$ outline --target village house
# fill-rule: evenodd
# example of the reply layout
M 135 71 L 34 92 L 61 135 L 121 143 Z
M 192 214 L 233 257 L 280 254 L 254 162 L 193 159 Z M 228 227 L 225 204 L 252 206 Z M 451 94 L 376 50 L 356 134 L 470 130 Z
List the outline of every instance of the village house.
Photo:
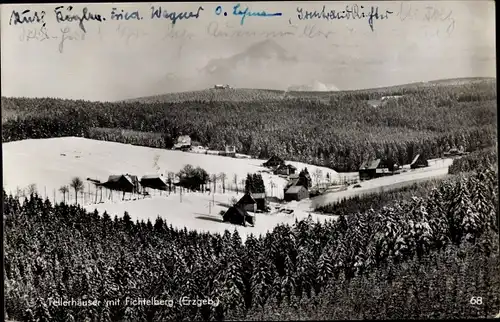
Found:
M 400 165 L 396 162 L 391 161 L 387 160 L 382 161 L 380 158 L 375 160 L 365 161 L 359 169 L 359 174 L 360 180 L 367 180 L 383 176 L 389 175 L 393 175 L 396 171 L 400 169 Z
M 413 169 L 425 167 L 428 167 L 428 160 L 421 156 L 421 154 L 417 154 L 410 164 L 410 168 Z
M 222 155 L 230 157 L 236 157 L 236 150 L 235 146 L 231 145 L 230 147 L 229 145 L 225 147 L 225 151 L 219 154 Z
M 293 201 L 291 200 L 299 201 L 303 199 L 309 198 L 309 194 L 308 189 L 301 185 L 295 185 L 297 186 L 292 186 L 285 191 L 284 197 L 285 201 Z
M 282 165 L 285 165 L 285 161 L 279 157 L 277 156 L 272 156 L 269 160 L 264 163 L 263 166 L 270 168 L 273 168 L 278 167 Z
M 130 175 L 110 175 L 107 181 L 99 184 L 99 185 L 112 190 L 127 192 L 132 193 L 139 191 L 139 184 L 137 176 Z
M 297 168 L 292 165 L 289 164 L 287 165 L 282 164 L 278 166 L 274 172 L 275 175 L 284 175 L 289 176 L 287 175 L 295 174 Z
M 243 209 L 248 212 L 248 211 L 252 212 L 256 212 L 257 208 L 257 203 L 255 199 L 248 193 L 245 193 L 241 199 L 233 206 L 238 207 L 239 207 Z
M 250 215 L 246 210 L 241 207 L 236 206 L 232 206 L 234 207 L 230 207 L 224 214 L 223 217 L 223 221 L 244 226 L 247 226 L 247 222 L 249 225 L 254 226 L 255 222 L 255 217 Z
M 178 139 L 176 144 L 174 145 L 174 149 L 186 150 L 191 148 L 191 140 L 190 136 L 186 135 L 180 135 Z
M 127 175 L 110 175 L 107 181 L 102 183 L 96 183 L 96 187 L 102 187 L 106 188 L 110 190 L 119 191 L 123 192 L 122 200 L 125 196 L 125 193 L 140 193 L 140 184 L 138 180 L 137 176 L 133 175 L 125 174 Z
M 143 188 L 149 188 L 157 190 L 167 190 L 167 185 L 166 181 L 164 177 L 159 175 L 146 175 L 141 178 L 140 183 Z
M 294 174 L 289 176 L 289 180 L 287 184 L 284 189 L 285 200 L 289 199 L 292 200 L 300 200 L 309 197 L 309 189 L 311 180 L 310 175 L 306 172 L 302 170 L 301 174 Z M 299 189 L 295 188 L 291 190 L 289 190 L 294 187 L 302 187 L 305 189 Z
M 363 163 L 359 169 L 359 174 L 360 180 L 368 180 L 376 177 L 377 175 L 376 171 L 381 161 L 380 159 L 375 159 L 377 160 L 366 161 Z
M 267 211 L 267 204 L 266 197 L 265 193 L 252 193 L 251 195 L 252 197 L 255 201 L 257 206 L 256 207 L 257 211 L 260 211 L 258 210 L 265 212 Z

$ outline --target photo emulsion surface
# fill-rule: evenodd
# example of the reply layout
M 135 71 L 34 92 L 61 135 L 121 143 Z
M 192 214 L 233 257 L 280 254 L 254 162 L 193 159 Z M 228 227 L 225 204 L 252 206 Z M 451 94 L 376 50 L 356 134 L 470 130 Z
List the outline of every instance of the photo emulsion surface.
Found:
M 1 88 L 4 251 L 4 307 L 5 321 L 152 321 L 448 319 L 500 317 L 497 96 L 494 1 L 285 2 L 207 2 L 12 4 L 1 6 Z

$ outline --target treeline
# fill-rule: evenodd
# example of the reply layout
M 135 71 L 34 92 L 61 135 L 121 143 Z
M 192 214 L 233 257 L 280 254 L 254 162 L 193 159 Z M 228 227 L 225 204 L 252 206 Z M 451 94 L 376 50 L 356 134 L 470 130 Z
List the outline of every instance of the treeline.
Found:
M 81 208 L 62 204 L 54 206 L 34 196 L 20 204 L 16 198 L 3 195 L 5 238 L 4 250 L 5 310 L 9 319 L 29 321 L 60 321 L 94 319 L 102 321 L 122 321 L 209 320 L 259 318 L 272 319 L 310 317 L 319 319 L 383 317 L 387 319 L 449 317 L 475 318 L 496 315 L 499 306 L 498 239 L 497 211 L 498 199 L 497 172 L 487 170 L 444 182 L 427 196 L 387 207 L 341 217 L 337 221 L 313 222 L 310 218 L 291 226 L 281 225 L 262 237 L 249 236 L 244 243 L 236 231 L 222 235 L 175 229 L 159 217 L 155 222 L 133 222 L 129 216 L 111 218 L 108 214 L 90 213 Z M 178 299 L 182 297 L 219 300 L 219 306 L 125 306 L 126 298 Z M 113 300 L 120 299 L 120 305 L 80 307 L 55 306 L 48 303 L 49 298 Z M 482 296 L 484 305 L 472 306 L 468 301 L 475 296 Z
M 394 92 L 342 92 L 333 94 L 329 103 L 306 99 L 293 99 L 247 102 L 197 101 L 176 103 L 107 103 L 49 99 L 2 98 L 2 103 L 8 110 L 9 119 L 3 121 L 2 137 L 4 142 L 23 139 L 65 136 L 80 136 L 166 148 L 170 148 L 181 134 L 190 135 L 192 139 L 214 150 L 224 150 L 226 145 L 234 145 L 238 152 L 264 159 L 276 154 L 285 159 L 330 167 L 338 171 L 356 171 L 364 160 L 375 158 L 391 158 L 402 164 L 408 164 L 418 152 L 428 158 L 439 157 L 452 146 L 463 146 L 468 152 L 494 145 L 497 139 L 496 112 L 496 87 L 490 82 L 476 84 L 407 89 L 401 92 L 404 96 L 396 101 L 390 101 L 382 107 L 374 108 L 367 104 L 365 100 Z M 122 135 L 92 128 L 113 128 L 137 131 L 141 133 Z M 154 140 L 141 132 L 154 133 Z M 161 133 L 163 139 L 159 138 L 157 133 Z
M 455 158 L 449 168 L 449 173 L 452 174 L 463 172 L 475 171 L 479 168 L 490 165 L 496 165 L 498 168 L 498 150 L 497 146 L 489 148 L 475 151 L 463 157 L 456 159 Z
M 160 133 L 144 132 L 131 130 L 127 130 L 119 128 L 93 128 L 88 129 L 86 137 L 90 139 L 94 139 L 129 144 L 149 147 L 160 148 L 165 148 L 164 134 Z

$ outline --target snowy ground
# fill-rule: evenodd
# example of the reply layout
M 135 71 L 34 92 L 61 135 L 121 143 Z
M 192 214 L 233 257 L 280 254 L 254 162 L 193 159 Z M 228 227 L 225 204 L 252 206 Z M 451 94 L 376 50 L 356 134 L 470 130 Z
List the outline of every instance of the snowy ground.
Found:
M 226 187 L 231 190 L 235 190 L 234 178 L 236 174 L 239 189 L 244 188 L 244 180 L 248 173 L 256 173 L 267 169 L 260 165 L 266 160 L 250 159 L 243 159 L 150 148 L 110 142 L 72 137 L 17 141 L 3 144 L 3 184 L 7 192 L 15 192 L 16 188 L 25 189 L 29 184 L 36 183 L 40 194 L 47 190 L 47 195 L 51 197 L 55 188 L 57 198 L 60 194 L 56 191 L 60 186 L 69 184 L 72 177 L 78 176 L 83 179 L 90 178 L 106 181 L 109 175 L 130 173 L 140 177 L 147 174 L 166 173 L 170 171 L 177 173 L 184 165 L 189 164 L 202 167 L 210 174 L 227 173 Z M 282 197 L 286 179 L 262 171 L 262 174 L 268 195 Z M 337 173 L 331 169 L 295 162 L 289 162 L 299 169 L 307 167 L 311 174 L 320 168 L 324 176 L 328 172 L 332 178 L 338 178 Z
M 297 220 L 305 219 L 310 214 L 313 220 L 324 221 L 334 219 L 335 217 L 309 213 L 309 201 L 287 203 L 284 208 L 294 209 L 294 214 L 290 215 L 278 212 L 275 208 L 278 204 L 270 204 L 272 210 L 270 214 L 256 213 L 256 223 L 254 227 L 245 227 L 222 222 L 222 217 L 219 213 L 227 210 L 232 198 L 240 199 L 242 195 L 231 192 L 224 194 L 205 194 L 197 192 L 183 193 L 182 198 L 178 192 L 170 195 L 163 193 L 161 197 L 158 193 L 150 198 L 121 201 L 121 197 L 117 193 L 113 198 L 115 202 L 107 201 L 101 204 L 86 206 L 89 211 L 96 209 L 101 213 L 105 210 L 111 215 L 123 215 L 124 211 L 128 211 L 133 220 L 145 220 L 150 219 L 153 224 L 157 216 L 161 217 L 174 227 L 193 229 L 215 233 L 222 233 L 226 230 L 232 232 L 236 229 L 244 241 L 249 234 L 256 236 L 265 233 L 281 223 L 293 224 Z M 124 199 L 129 199 L 128 194 Z
M 101 211 L 107 210 L 110 215 L 123 215 L 124 211 L 128 211 L 134 220 L 150 218 L 153 222 L 159 214 L 174 226 L 183 228 L 222 232 L 226 229 L 234 230 L 235 226 L 220 222 L 219 212 L 227 208 L 219 204 L 227 204 L 231 197 L 240 197 L 235 192 L 234 178 L 235 174 L 241 190 L 244 186 L 243 180 L 248 173 L 256 173 L 266 169 L 260 166 L 265 160 L 233 158 L 135 146 L 117 143 L 70 137 L 62 138 L 27 140 L 3 143 L 3 185 L 7 193 L 16 194 L 17 189 L 26 191 L 29 184 L 35 184 L 39 195 L 60 203 L 64 196 L 57 190 L 64 185 L 68 185 L 73 177 L 78 176 L 84 180 L 85 190 L 83 194 L 79 194 L 78 203 L 92 210 L 96 208 Z M 85 179 L 90 178 L 104 181 L 112 174 L 134 174 L 140 177 L 147 174 L 177 172 L 186 164 L 203 167 L 209 174 L 227 173 L 227 194 L 222 194 L 221 183 L 219 183 L 214 197 L 208 194 L 194 193 L 185 194 L 181 204 L 179 194 L 168 196 L 158 194 L 148 199 L 126 200 L 132 198 L 127 194 L 123 202 L 121 194 L 114 193 L 112 202 L 103 190 L 103 203 L 95 204 L 95 187 Z M 243 236 L 251 232 L 255 234 L 263 233 L 280 223 L 293 223 L 295 218 L 284 214 L 264 215 L 258 214 L 256 227 L 236 227 Z M 282 198 L 286 179 L 264 172 L 262 174 L 268 194 Z M 296 209 L 295 214 L 297 219 L 304 218 L 309 214 L 310 200 L 305 200 L 299 203 L 290 203 L 285 207 Z M 290 162 L 299 169 L 307 167 L 311 174 L 320 168 L 324 176 L 328 172 L 332 178 L 339 178 L 335 171 L 302 163 Z M 75 192 L 70 190 L 70 196 L 66 195 L 66 200 L 75 203 Z M 332 217 L 312 214 L 313 219 L 323 220 Z M 209 213 L 208 200 L 215 200 L 215 205 Z M 98 195 L 98 202 L 102 198 Z

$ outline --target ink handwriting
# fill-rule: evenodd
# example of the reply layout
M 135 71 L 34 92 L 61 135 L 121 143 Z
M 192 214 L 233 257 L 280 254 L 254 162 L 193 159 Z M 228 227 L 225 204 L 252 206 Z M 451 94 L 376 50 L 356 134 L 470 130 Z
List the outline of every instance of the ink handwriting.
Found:
M 39 11 L 41 12 L 33 11 L 33 12 L 29 9 L 28 9 L 21 12 L 20 13 L 15 10 L 12 11 L 9 22 L 9 25 L 27 24 L 36 23 L 41 23 L 44 27 L 46 24 L 44 20 L 45 15 L 45 11 Z
M 257 31 L 251 30 L 247 28 L 241 28 L 241 25 L 237 27 L 236 26 L 232 26 L 227 23 L 222 26 L 220 26 L 218 22 L 212 21 L 207 25 L 206 32 L 209 35 L 215 38 L 222 38 L 245 37 L 257 37 L 272 38 L 290 36 L 295 36 L 297 33 L 297 26 L 292 25 L 288 26 L 290 30 L 283 30 L 279 31 L 275 30 L 271 31 Z
M 265 11 L 257 11 L 253 12 L 247 7 L 243 9 L 240 9 L 240 5 L 239 3 L 232 7 L 234 8 L 233 9 L 232 14 L 235 16 L 241 17 L 240 20 L 240 25 L 243 25 L 246 17 L 267 17 L 282 16 L 282 13 L 278 12 L 279 13 L 268 13 Z M 215 15 L 219 15 L 221 14 L 223 10 L 221 6 L 217 6 L 215 10 Z M 227 12 L 223 12 L 224 16 L 227 16 Z
M 25 41 L 27 42 L 35 40 L 40 42 L 53 39 L 59 39 L 58 48 L 58 52 L 63 53 L 64 51 L 64 46 L 67 41 L 77 40 L 84 41 L 86 33 L 79 30 L 73 31 L 67 26 L 59 29 L 59 32 L 55 35 L 51 34 L 45 26 L 41 26 L 40 28 L 23 28 L 19 38 L 20 41 Z
M 82 41 L 85 40 L 85 31 L 82 33 L 77 31 L 73 32 L 71 30 L 69 27 L 65 27 L 60 29 L 61 33 L 60 40 L 61 38 L 58 48 L 60 53 L 63 53 L 65 41 L 68 40 L 72 41 L 73 40 L 78 40 Z
M 42 41 L 47 40 L 53 38 L 57 38 L 55 37 L 50 37 L 48 34 L 47 27 L 43 26 L 39 28 L 24 28 L 23 26 L 22 32 L 20 35 L 19 40 L 28 42 L 31 40 L 35 40 Z
M 210 36 L 216 38 L 248 37 L 279 38 L 292 36 L 311 39 L 318 38 L 328 39 L 330 36 L 338 34 L 336 31 L 325 30 L 320 28 L 314 24 L 309 24 L 302 26 L 294 25 L 289 20 L 288 28 L 283 30 L 263 31 L 256 31 L 246 28 L 242 28 L 241 25 L 233 26 L 228 23 L 221 25 L 217 22 L 213 21 L 208 24 L 205 32 Z
M 94 14 L 90 12 L 87 7 L 84 7 L 82 11 L 82 15 L 79 15 L 72 12 L 73 8 L 72 6 L 65 7 L 63 6 L 59 6 L 54 9 L 56 15 L 56 19 L 58 23 L 65 22 L 71 22 L 75 21 L 79 22 L 79 26 L 82 31 L 86 33 L 86 30 L 83 22 L 91 20 L 101 22 L 107 20 L 99 14 Z M 66 10 L 65 14 L 62 10 Z
M 111 19 L 112 20 L 142 20 L 143 18 L 140 14 L 138 10 L 131 12 L 125 12 L 122 8 L 120 13 L 117 8 L 112 8 L 111 15 L 110 13 Z
M 401 21 L 412 20 L 416 19 L 428 22 L 444 22 L 448 23 L 446 27 L 446 33 L 449 35 L 454 31 L 455 27 L 455 21 L 452 10 L 447 10 L 433 6 L 429 5 L 423 9 L 416 6 L 410 2 L 401 2 L 400 5 L 399 10 L 396 14 L 400 19 Z M 435 32 L 439 35 L 439 29 Z
M 297 7 L 297 16 L 299 20 L 306 20 L 319 19 L 328 20 L 361 19 L 366 19 L 368 23 L 371 30 L 374 31 L 374 20 L 381 20 L 388 19 L 393 12 L 386 9 L 383 14 L 381 9 L 379 14 L 379 7 L 371 6 L 370 11 L 364 11 L 365 7 L 356 4 L 352 5 L 347 5 L 344 10 L 340 11 L 332 10 L 327 10 L 325 4 L 320 12 L 316 10 L 312 11 L 305 10 L 301 7 Z
M 168 12 L 167 10 L 163 10 L 161 6 L 160 5 L 157 9 L 154 5 L 151 8 L 151 19 L 158 19 L 162 18 L 171 20 L 172 24 L 175 24 L 177 20 L 180 20 L 193 18 L 198 19 L 201 11 L 204 11 L 204 8 L 200 5 L 196 12 L 196 13 L 192 11 L 190 12 L 182 12 L 178 13 L 174 12 Z

